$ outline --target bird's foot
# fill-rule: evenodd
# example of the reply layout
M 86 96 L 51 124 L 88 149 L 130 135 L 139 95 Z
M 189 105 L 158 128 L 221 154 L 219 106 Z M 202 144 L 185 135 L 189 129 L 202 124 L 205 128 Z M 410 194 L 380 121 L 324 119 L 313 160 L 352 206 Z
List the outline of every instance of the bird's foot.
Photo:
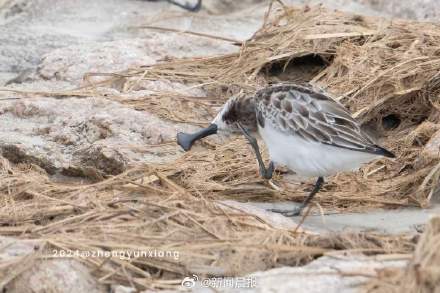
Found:
M 288 210 L 272 209 L 268 209 L 268 211 L 281 214 L 286 217 L 293 217 L 300 216 L 301 212 L 302 212 L 302 208 L 300 207 L 298 207 L 292 210 Z
M 268 168 L 265 168 L 264 165 L 260 166 L 260 174 L 263 178 L 268 180 L 272 178 L 274 170 L 274 163 L 271 161 L 269 164 Z

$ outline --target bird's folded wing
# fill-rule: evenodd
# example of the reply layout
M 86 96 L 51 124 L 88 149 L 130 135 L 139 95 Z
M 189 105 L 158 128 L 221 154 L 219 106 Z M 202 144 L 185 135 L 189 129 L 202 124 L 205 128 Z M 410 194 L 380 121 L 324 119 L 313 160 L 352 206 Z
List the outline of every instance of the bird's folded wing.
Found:
M 311 88 L 294 85 L 282 85 L 278 86 L 272 86 L 256 93 L 257 116 L 260 120 L 263 118 L 265 124 L 270 124 L 281 132 L 302 138 L 307 141 L 320 143 L 347 149 L 372 153 L 378 153 L 381 148 L 377 147 L 374 143 L 360 128 L 357 122 L 352 118 L 350 114 L 343 106 L 321 91 Z

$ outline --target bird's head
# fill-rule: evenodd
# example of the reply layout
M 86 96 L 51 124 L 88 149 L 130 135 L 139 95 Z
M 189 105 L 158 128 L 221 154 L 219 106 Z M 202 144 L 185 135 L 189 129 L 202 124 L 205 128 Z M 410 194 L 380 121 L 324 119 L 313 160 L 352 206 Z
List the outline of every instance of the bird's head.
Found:
M 219 133 L 220 134 L 228 135 L 241 132 L 237 123 L 240 123 L 244 127 L 250 131 L 256 131 L 257 127 L 256 123 L 255 106 L 255 101 L 253 97 L 245 97 L 233 96 L 223 106 L 209 126 L 193 134 L 181 133 L 177 133 L 177 142 L 186 152 L 190 149 L 194 142 L 210 135 Z

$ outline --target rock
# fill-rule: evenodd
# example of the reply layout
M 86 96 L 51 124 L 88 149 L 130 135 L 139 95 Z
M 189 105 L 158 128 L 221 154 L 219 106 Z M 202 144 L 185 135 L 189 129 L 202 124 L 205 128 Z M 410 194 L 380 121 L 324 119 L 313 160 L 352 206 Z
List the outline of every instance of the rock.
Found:
M 155 58 L 148 56 L 145 41 L 137 39 L 131 40 L 123 40 L 111 42 L 97 43 L 89 43 L 85 45 L 70 46 L 54 50 L 43 57 L 38 72 L 43 79 L 52 79 L 70 81 L 81 81 L 85 73 L 92 72 L 110 73 L 123 70 L 133 66 L 150 65 L 155 63 Z
M 24 12 L 28 9 L 30 5 L 29 1 L 17 0 L 0 0 L 0 24 L 2 24 L 10 20 Z
M 221 1 L 215 0 L 203 0 L 203 7 L 210 13 L 221 15 L 229 14 L 252 7 L 253 8 L 260 5 L 266 5 L 265 0 L 241 0 L 243 1 L 225 0 Z
M 88 268 L 76 260 L 70 259 L 63 259 L 56 259 L 37 261 L 32 267 L 21 274 L 5 287 L 7 292 L 33 293 L 38 292 L 67 292 L 65 293 L 84 292 L 92 293 L 109 292 L 105 285 L 101 284 L 93 277 Z
M 228 293 L 243 292 L 254 293 L 275 292 L 284 293 L 296 292 L 319 293 L 323 292 L 330 293 L 349 293 L 360 292 L 361 285 L 370 279 L 365 276 L 377 277 L 377 270 L 385 268 L 399 268 L 404 266 L 408 262 L 405 260 L 382 260 L 360 255 L 339 255 L 335 257 L 324 256 L 302 267 L 285 267 L 273 269 L 263 272 L 258 272 L 242 277 L 234 278 L 227 284 L 220 277 L 214 282 L 212 278 L 208 283 L 206 279 L 198 281 L 191 291 L 197 293 L 210 293 L 217 292 Z M 207 284 L 215 284 L 211 288 L 207 287 Z
M 0 86 L 3 86 L 11 80 L 12 80 L 17 77 L 17 73 L 9 72 L 0 72 Z
M 88 72 L 116 72 L 135 66 L 152 64 L 164 59 L 222 54 L 236 51 L 240 48 L 224 40 L 142 28 L 143 24 L 163 25 L 158 20 L 170 10 L 182 12 L 178 8 L 158 2 L 106 0 L 88 1 L 83 0 L 68 2 L 58 0 L 25 2 L 21 0 L 9 0 L 1 11 L 5 25 L 0 28 L 0 83 L 7 84 L 9 88 L 31 91 L 63 91 L 81 83 L 84 74 Z M 106 174 L 117 174 L 133 163 L 146 162 L 163 162 L 173 160 L 182 153 L 179 147 L 172 145 L 162 146 L 151 146 L 174 140 L 177 131 L 193 131 L 195 127 L 165 122 L 153 115 L 103 99 L 83 98 L 73 98 L 60 100 L 40 97 L 15 102 L 10 100 L 23 97 L 0 92 L 1 96 L 7 100 L 0 101 L 0 150 L 6 158 L 14 162 L 25 162 L 39 165 L 51 174 L 59 173 L 100 178 Z M 205 96 L 204 91 L 191 85 L 166 81 L 141 81 L 128 94 L 123 91 L 126 80 L 122 78 L 112 85 L 115 90 L 99 88 L 100 93 L 107 91 L 111 94 L 131 101 L 148 96 L 158 90 L 167 90 L 195 96 Z M 221 17 L 208 20 L 203 18 L 193 21 L 192 15 L 184 14 L 172 18 L 168 23 L 178 24 L 177 29 L 197 30 L 216 27 L 217 33 L 228 32 L 235 25 L 246 23 L 238 15 L 227 20 Z M 248 35 L 258 27 L 253 21 L 251 26 L 246 28 Z M 23 8 L 6 18 L 6 14 L 14 10 L 13 6 Z M 94 82 L 100 78 L 90 77 Z
M 88 149 L 81 154 L 78 162 L 73 161 L 70 169 L 81 170 L 82 172 L 81 176 L 86 177 L 98 179 L 103 179 L 104 175 L 116 175 L 121 173 L 126 170 L 127 164 L 127 160 L 117 149 L 113 148 L 108 148 L 104 146 L 98 146 L 96 147 L 92 147 Z M 68 174 L 68 171 L 63 173 Z
M 330 233 L 349 231 L 356 232 L 371 231 L 373 230 L 382 233 L 395 234 L 416 232 L 416 227 L 426 223 L 430 216 L 440 212 L 440 205 L 434 205 L 429 209 L 402 208 L 397 210 L 385 210 L 381 209 L 369 211 L 362 213 L 347 213 L 341 214 L 329 213 L 322 216 L 319 212 L 311 213 L 306 218 L 301 226 L 300 231 L 311 233 Z M 250 214 L 256 215 L 270 225 L 280 229 L 295 229 L 302 217 L 295 217 L 289 218 L 266 210 L 270 209 L 292 210 L 300 204 L 292 202 L 280 202 L 276 203 L 260 202 L 249 202 L 243 203 L 231 200 L 221 201 L 221 203 Z
M 54 174 L 59 166 L 53 163 L 50 157 L 47 157 L 41 154 L 40 147 L 44 149 L 45 147 L 45 143 L 40 141 L 37 143 L 31 139 L 26 140 L 29 144 L 25 145 L 22 143 L 26 143 L 25 139 L 15 144 L 9 144 L 5 143 L 0 147 L 1 151 L 3 157 L 7 159 L 12 163 L 21 163 L 34 164 L 42 168 L 49 174 Z
M 92 72 L 97 73 L 111 73 L 121 71 L 131 67 L 148 66 L 165 59 L 201 56 L 206 56 L 234 52 L 239 48 L 223 41 L 218 41 L 200 37 L 192 36 L 186 36 L 174 33 L 161 33 L 151 32 L 142 39 L 130 39 L 107 42 L 94 42 L 86 44 L 66 47 L 54 50 L 44 56 L 40 65 L 38 71 L 42 78 L 49 79 L 64 80 L 74 82 L 80 81 L 86 73 Z
M 396 18 L 403 18 L 407 19 L 437 21 L 440 16 L 440 8 L 437 0 L 426 0 L 412 1 L 390 0 L 357 0 L 364 5 L 369 6 L 377 11 L 381 11 L 382 13 L 386 13 Z
M 6 237 L 0 237 L 0 262 L 2 269 L 0 272 L 0 287 L 3 292 L 16 292 L 25 293 L 48 292 L 88 292 L 93 293 L 104 292 L 108 292 L 105 286 L 101 284 L 93 277 L 88 268 L 75 259 L 69 259 L 59 258 L 43 260 L 31 260 L 20 263 L 24 258 L 32 255 L 40 248 L 43 242 L 36 240 L 22 240 Z M 7 268 L 3 264 L 8 264 Z
M 71 98 L 61 99 L 40 98 L 33 100 L 22 100 L 5 102 L 0 105 L 0 149 L 4 157 L 15 163 L 25 162 L 39 165 L 51 174 L 61 172 L 71 175 L 95 174 L 93 178 L 99 177 L 105 174 L 119 174 L 130 164 L 138 162 L 162 162 L 174 159 L 182 153 L 177 145 L 170 145 L 150 147 L 148 145 L 158 145 L 162 143 L 172 141 L 178 131 L 192 131 L 192 127 L 165 122 L 153 115 L 145 112 L 141 112 L 106 99 L 94 98 Z
M 21 72 L 16 76 L 6 81 L 5 86 L 12 84 L 18 84 L 33 80 L 32 79 L 32 75 L 33 77 L 34 71 L 31 69 L 26 69 Z
M 440 244 L 438 240 L 440 236 L 440 216 L 437 214 L 430 219 L 425 230 L 418 243 L 412 258 L 407 267 L 400 276 L 398 291 L 396 292 L 420 292 L 424 293 L 433 292 L 440 292 L 440 271 L 438 265 L 440 261 Z M 382 292 L 386 292 L 384 289 Z
M 111 293 L 132 293 L 136 292 L 136 289 L 129 287 L 118 285 L 113 285 L 111 289 Z
M 426 144 L 422 152 L 423 155 L 426 156 L 431 159 L 434 158 L 439 158 L 440 156 L 440 131 L 437 131 L 429 140 Z
M 0 236 L 0 247 L 3 247 L 0 251 L 0 262 L 5 262 L 15 257 L 20 256 L 26 255 L 34 252 L 41 245 L 40 241 L 34 240 L 28 240 L 24 241 L 8 237 L 4 237 Z

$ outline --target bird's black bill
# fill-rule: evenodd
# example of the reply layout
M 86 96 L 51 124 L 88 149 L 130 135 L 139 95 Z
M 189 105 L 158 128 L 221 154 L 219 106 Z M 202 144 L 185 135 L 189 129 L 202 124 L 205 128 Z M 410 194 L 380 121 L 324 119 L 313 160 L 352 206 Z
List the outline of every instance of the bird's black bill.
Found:
M 186 151 L 190 150 L 190 149 L 194 143 L 194 142 L 210 135 L 216 134 L 218 129 L 217 125 L 215 124 L 210 124 L 208 127 L 201 130 L 195 133 L 191 134 L 179 132 L 177 135 L 177 143 Z

